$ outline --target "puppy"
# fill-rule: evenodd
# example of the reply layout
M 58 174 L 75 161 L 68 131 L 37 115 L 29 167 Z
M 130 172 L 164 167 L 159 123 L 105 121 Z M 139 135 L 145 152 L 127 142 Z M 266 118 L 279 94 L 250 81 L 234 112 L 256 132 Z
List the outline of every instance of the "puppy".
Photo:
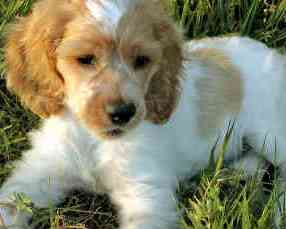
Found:
M 236 120 L 236 129 L 231 141 L 228 156 L 235 157 L 241 151 L 241 140 L 244 136 L 255 148 L 260 149 L 267 133 L 267 160 L 281 162 L 281 175 L 285 175 L 285 118 L 286 58 L 263 44 L 248 38 L 234 37 L 198 40 L 189 43 L 183 41 L 182 33 L 168 16 L 161 1 L 155 0 L 41 0 L 35 3 L 32 14 L 18 20 L 11 30 L 6 48 L 6 57 L 8 65 L 7 84 L 33 112 L 44 118 L 42 128 L 31 133 L 32 149 L 26 152 L 14 171 L 1 188 L 0 201 L 9 204 L 11 194 L 21 192 L 29 196 L 37 207 L 45 207 L 51 202 L 58 203 L 70 189 L 83 188 L 95 192 L 108 192 L 112 200 L 119 208 L 121 229 L 170 229 L 176 227 L 176 204 L 173 195 L 178 179 L 196 173 L 208 163 L 209 154 L 218 137 L 225 133 L 230 120 Z M 1 212 L 5 225 L 20 228 L 30 228 L 27 223 L 31 215 L 20 211 L 14 212 L 2 207 Z M 256 168 L 253 159 L 245 159 L 247 169 Z

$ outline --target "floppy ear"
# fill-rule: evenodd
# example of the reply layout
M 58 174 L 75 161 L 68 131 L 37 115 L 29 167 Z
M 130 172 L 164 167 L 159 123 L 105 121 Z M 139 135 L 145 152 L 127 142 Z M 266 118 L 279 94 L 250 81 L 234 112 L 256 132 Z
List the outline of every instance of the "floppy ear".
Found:
M 156 37 L 160 42 L 163 48 L 163 55 L 160 68 L 156 75 L 152 78 L 146 98 L 147 102 L 147 118 L 153 122 L 161 125 L 169 119 L 176 107 L 180 93 L 180 82 L 182 77 L 183 59 L 182 49 L 183 41 L 182 31 L 177 27 L 174 21 L 167 15 L 166 11 L 158 1 L 158 9 L 154 10 L 156 17 L 154 21 L 154 32 Z
M 36 3 L 31 14 L 24 18 L 19 19 L 15 24 L 11 26 L 11 30 L 8 35 L 6 49 L 7 73 L 7 86 L 20 97 L 21 101 L 35 113 L 42 117 L 59 114 L 63 110 L 64 84 L 63 80 L 56 68 L 56 59 L 55 52 L 57 45 L 63 34 L 66 23 L 70 20 L 71 16 L 70 4 L 65 1 L 61 2 L 54 0 L 48 1 L 44 0 Z

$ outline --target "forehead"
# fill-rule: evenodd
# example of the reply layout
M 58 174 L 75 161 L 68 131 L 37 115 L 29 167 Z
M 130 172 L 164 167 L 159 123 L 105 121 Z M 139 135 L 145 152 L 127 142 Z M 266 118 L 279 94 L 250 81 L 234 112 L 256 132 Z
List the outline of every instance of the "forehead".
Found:
M 152 24 L 152 16 L 146 16 L 145 14 L 149 12 L 146 8 L 145 1 L 141 0 L 85 0 L 81 2 L 83 5 L 85 10 L 76 16 L 66 27 L 65 35 L 63 36 L 64 40 L 81 41 L 86 41 L 90 43 L 96 42 L 97 47 L 106 44 L 110 45 L 110 41 L 118 45 L 130 43 L 142 44 L 145 41 L 157 41 L 155 40 L 151 24 Z
M 104 29 L 107 30 L 104 32 L 110 32 L 115 31 L 121 19 L 127 12 L 130 8 L 132 4 L 136 0 L 85 0 L 85 4 L 87 9 L 89 12 L 92 19 Z

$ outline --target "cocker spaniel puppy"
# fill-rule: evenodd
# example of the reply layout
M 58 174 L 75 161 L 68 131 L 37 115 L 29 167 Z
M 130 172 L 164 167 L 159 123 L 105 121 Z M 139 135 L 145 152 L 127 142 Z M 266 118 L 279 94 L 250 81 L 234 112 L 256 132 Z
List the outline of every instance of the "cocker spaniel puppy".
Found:
M 281 162 L 281 176 L 285 175 L 286 145 L 286 100 L 285 96 L 286 82 L 286 58 L 263 44 L 248 38 L 235 37 L 199 40 L 191 42 L 184 42 L 180 31 L 166 13 L 162 1 L 156 0 L 40 0 L 35 4 L 31 14 L 18 20 L 11 30 L 6 48 L 6 57 L 8 65 L 7 84 L 32 111 L 45 119 L 41 128 L 31 133 L 32 147 L 24 156 L 1 189 L 0 202 L 9 202 L 11 193 L 23 192 L 31 198 L 36 206 L 45 207 L 51 202 L 58 203 L 71 188 L 84 188 L 94 192 L 108 192 L 112 200 L 119 208 L 122 229 L 171 229 L 176 227 L 176 203 L 173 197 L 178 178 L 196 173 L 208 163 L 209 154 L 218 137 L 225 133 L 230 120 L 236 120 L 236 126 L 228 156 L 232 157 L 240 153 L 242 137 L 246 137 L 253 147 L 261 148 L 267 133 L 267 160 Z M 1 212 L 5 225 L 14 225 L 18 228 L 25 228 L 31 216 L 20 211 L 14 212 L 2 207 Z M 244 160 L 246 169 L 256 168 L 255 159 L 250 157 Z

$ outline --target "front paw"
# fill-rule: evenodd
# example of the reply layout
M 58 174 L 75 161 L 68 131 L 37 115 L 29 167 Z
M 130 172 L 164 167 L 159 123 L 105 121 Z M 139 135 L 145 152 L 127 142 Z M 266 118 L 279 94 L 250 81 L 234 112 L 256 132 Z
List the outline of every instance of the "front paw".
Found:
M 179 227 L 179 225 L 173 222 L 168 222 L 168 220 L 164 221 L 165 222 L 159 221 L 161 222 L 157 222 L 151 221 L 153 222 L 147 221 L 144 222 L 143 220 L 141 221 L 125 223 L 120 226 L 120 229 L 178 229 Z
M 166 227 L 164 224 L 164 226 L 162 225 L 163 226 L 157 225 L 158 226 L 150 225 L 152 226 L 148 225 L 124 225 L 126 226 L 121 226 L 120 229 L 179 229 L 179 226 L 175 225 L 170 226 L 172 225 Z
M 0 208 L 0 228 L 4 228 L 4 229 L 8 228 L 19 229 L 24 229 L 29 228 L 28 224 L 29 216 L 26 214 L 22 213 L 17 213 L 16 209 L 7 207 L 3 207 L 5 208 Z

